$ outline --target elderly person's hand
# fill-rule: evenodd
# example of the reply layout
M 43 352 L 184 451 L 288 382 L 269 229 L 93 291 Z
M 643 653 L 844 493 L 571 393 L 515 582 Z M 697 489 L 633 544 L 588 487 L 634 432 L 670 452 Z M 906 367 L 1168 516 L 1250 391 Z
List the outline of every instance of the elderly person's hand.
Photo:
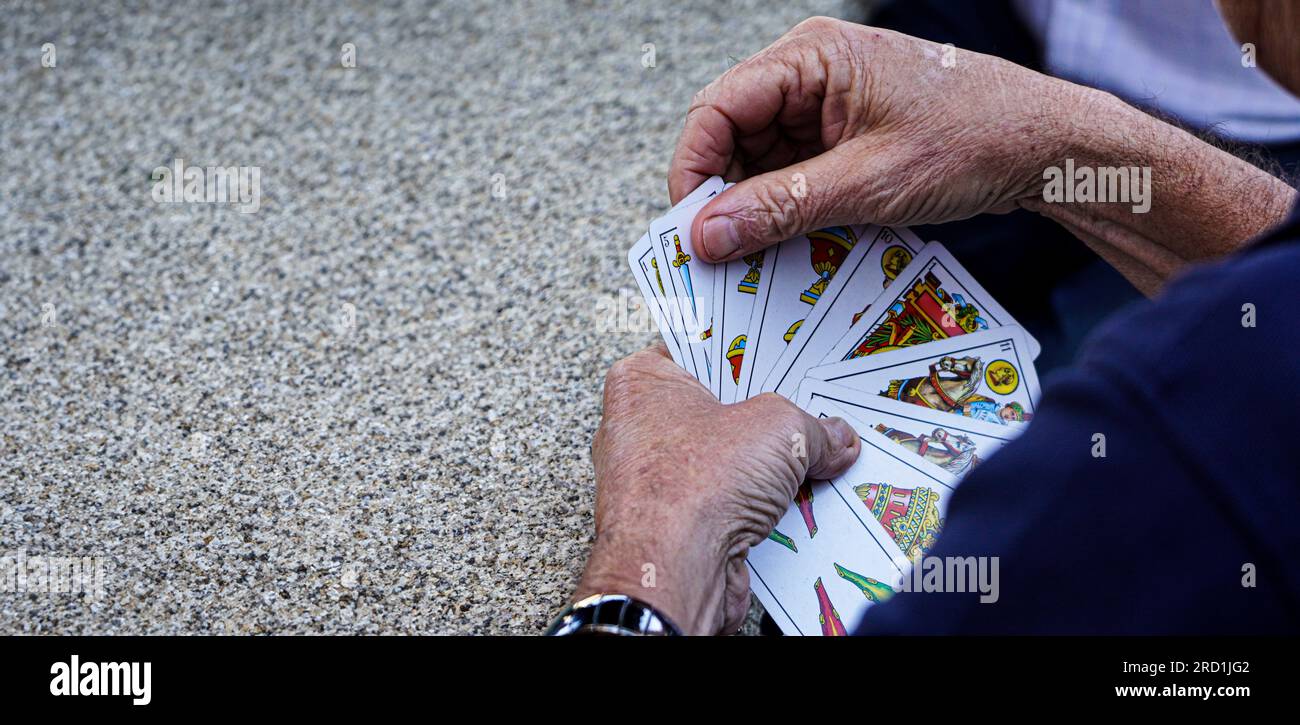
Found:
M 821 227 L 863 223 L 905 226 L 953 221 L 988 212 L 1005 213 L 1022 206 L 1060 222 L 1149 294 L 1188 262 L 1228 253 L 1287 215 L 1296 194 L 1286 183 L 1126 104 L 1109 94 L 1049 77 L 1001 59 L 884 30 L 815 17 L 800 24 L 764 50 L 731 69 L 699 93 L 691 106 L 669 170 L 669 192 L 674 204 L 712 174 L 739 183 L 704 206 L 694 220 L 695 251 L 706 261 L 726 261 Z M 1147 209 L 1135 213 L 1131 205 L 1105 202 L 1049 203 L 1043 197 L 1045 171 L 1063 167 L 1067 158 L 1075 167 L 1148 169 Z
M 748 606 L 749 580 L 745 561 L 748 551 L 771 532 L 805 478 L 829 478 L 846 470 L 858 456 L 860 443 L 851 426 L 837 418 L 818 421 L 783 398 L 769 393 L 735 405 L 723 406 L 706 389 L 673 362 L 661 344 L 617 362 L 607 374 L 604 395 L 604 416 L 591 450 L 597 479 L 596 541 L 575 599 L 599 593 L 625 594 L 649 603 L 689 634 L 709 634 L 737 630 Z
M 734 67 L 695 96 L 669 171 L 669 192 L 674 203 L 714 173 L 742 181 L 696 216 L 695 239 L 703 239 L 703 254 L 713 261 L 728 260 L 814 229 L 841 224 L 869 222 L 899 226 L 955 220 L 990 211 L 1005 212 L 1041 188 L 1041 173 L 1053 149 L 1031 142 L 1055 116 L 1048 109 L 1072 89 L 1085 90 L 992 56 L 964 51 L 890 31 L 824 18 L 812 18 L 798 25 L 766 49 Z

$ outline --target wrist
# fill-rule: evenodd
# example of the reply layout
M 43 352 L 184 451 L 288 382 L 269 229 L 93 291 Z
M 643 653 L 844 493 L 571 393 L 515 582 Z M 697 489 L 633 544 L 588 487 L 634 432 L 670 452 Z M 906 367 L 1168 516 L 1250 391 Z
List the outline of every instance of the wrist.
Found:
M 1044 168 L 1059 164 L 1080 133 L 1079 110 L 1104 103 L 1107 94 L 1040 73 L 999 58 L 984 56 L 984 61 L 970 66 L 978 70 L 979 78 L 970 78 L 968 91 L 984 118 L 965 127 L 976 137 L 952 139 L 950 153 L 967 155 L 967 164 L 982 174 L 990 174 L 1016 200 L 1042 196 Z
M 575 601 L 596 594 L 623 594 L 649 604 L 688 635 L 714 634 L 722 622 L 725 585 L 725 553 L 707 543 L 710 538 L 707 529 L 681 530 L 641 522 L 632 530 L 610 528 L 599 533 L 583 575 L 573 597 Z
M 1160 121 L 1108 92 L 1059 80 L 1054 95 L 1055 117 L 1052 124 L 1048 147 L 1050 152 L 1045 165 L 1061 165 L 1065 159 L 1073 159 L 1077 165 L 1108 166 L 1150 165 L 1152 151 L 1171 142 L 1171 134 L 1188 135 L 1179 129 Z
M 1050 128 L 1047 160 L 1040 166 L 1036 200 L 1042 202 L 1037 210 L 1073 229 L 1111 245 L 1164 278 L 1186 263 L 1230 253 L 1287 216 L 1295 199 L 1295 191 L 1282 180 L 1178 127 L 1152 116 L 1109 93 L 1057 80 L 1058 109 Z M 1076 170 L 1087 168 L 1141 172 L 1144 186 L 1131 188 L 1128 203 L 1102 199 L 1061 203 L 1043 196 L 1045 170 L 1050 166 L 1064 168 L 1068 159 Z
M 1062 167 L 1067 159 L 1073 159 L 1076 164 L 1106 165 L 1105 160 L 1114 158 L 1118 153 L 1112 135 L 1115 128 L 1131 128 L 1136 119 L 1126 117 L 1130 112 L 1145 116 L 1110 93 L 1047 76 L 1040 76 L 1041 87 L 1032 95 L 1036 102 L 1032 104 L 1031 143 L 1018 145 L 1017 152 L 1029 197 L 1042 199 L 1046 169 Z

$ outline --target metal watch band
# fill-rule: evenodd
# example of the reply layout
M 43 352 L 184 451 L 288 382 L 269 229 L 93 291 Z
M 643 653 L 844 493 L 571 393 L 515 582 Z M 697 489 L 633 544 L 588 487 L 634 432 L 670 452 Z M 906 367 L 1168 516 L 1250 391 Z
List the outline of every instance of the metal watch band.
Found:
M 649 605 L 625 595 L 609 594 L 596 594 L 574 603 L 564 610 L 546 632 L 547 636 L 600 635 L 627 636 L 681 636 L 681 630 Z

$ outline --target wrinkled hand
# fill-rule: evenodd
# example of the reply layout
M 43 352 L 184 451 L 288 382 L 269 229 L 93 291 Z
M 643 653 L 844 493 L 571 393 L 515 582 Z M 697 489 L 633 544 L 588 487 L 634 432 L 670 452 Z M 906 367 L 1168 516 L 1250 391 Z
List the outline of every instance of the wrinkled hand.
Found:
M 744 561 L 749 550 L 767 536 L 788 507 L 804 477 L 828 478 L 843 472 L 858 457 L 860 442 L 850 425 L 837 418 L 818 421 L 783 398 L 771 393 L 734 405 L 722 406 L 707 390 L 673 362 L 662 344 L 617 362 L 606 376 L 603 419 L 591 449 L 597 479 L 596 542 L 575 599 L 598 593 L 621 593 L 649 602 L 690 634 L 709 634 L 738 629 L 748 608 L 749 578 Z
M 711 261 L 726 261 L 811 230 L 839 224 L 870 223 L 905 225 L 951 221 L 986 212 L 1012 212 L 1019 200 L 1041 192 L 1041 173 L 1052 153 L 1064 105 L 1077 112 L 1086 90 L 991 56 L 959 50 L 894 32 L 817 17 L 800 24 L 763 51 L 731 69 L 695 96 L 671 165 L 668 190 L 674 203 L 715 173 L 739 183 L 701 209 L 692 229 L 698 252 Z

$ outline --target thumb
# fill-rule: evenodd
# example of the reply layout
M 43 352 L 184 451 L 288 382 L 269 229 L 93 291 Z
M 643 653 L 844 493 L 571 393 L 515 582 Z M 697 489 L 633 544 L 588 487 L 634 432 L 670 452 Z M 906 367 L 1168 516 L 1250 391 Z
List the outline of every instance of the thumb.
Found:
M 807 232 L 831 226 L 868 221 L 855 218 L 856 197 L 860 193 L 857 170 L 848 161 L 848 154 L 832 149 L 810 160 L 741 181 L 704 206 L 696 216 L 692 228 L 695 251 L 707 261 L 716 263 L 736 259 Z
M 851 425 L 844 420 L 838 417 L 817 419 L 805 413 L 804 415 L 821 434 L 822 446 L 809 445 L 806 477 L 819 480 L 829 479 L 844 473 L 857 459 L 860 453 L 861 440 Z
M 841 474 L 855 462 L 861 450 L 861 441 L 853 427 L 843 419 L 835 417 L 818 419 L 799 408 L 785 398 L 774 393 L 765 393 L 738 404 L 751 410 L 755 420 L 767 421 L 767 425 L 777 422 L 789 437 L 789 460 L 802 468 L 802 474 L 789 491 L 791 497 L 804 478 L 827 479 Z

